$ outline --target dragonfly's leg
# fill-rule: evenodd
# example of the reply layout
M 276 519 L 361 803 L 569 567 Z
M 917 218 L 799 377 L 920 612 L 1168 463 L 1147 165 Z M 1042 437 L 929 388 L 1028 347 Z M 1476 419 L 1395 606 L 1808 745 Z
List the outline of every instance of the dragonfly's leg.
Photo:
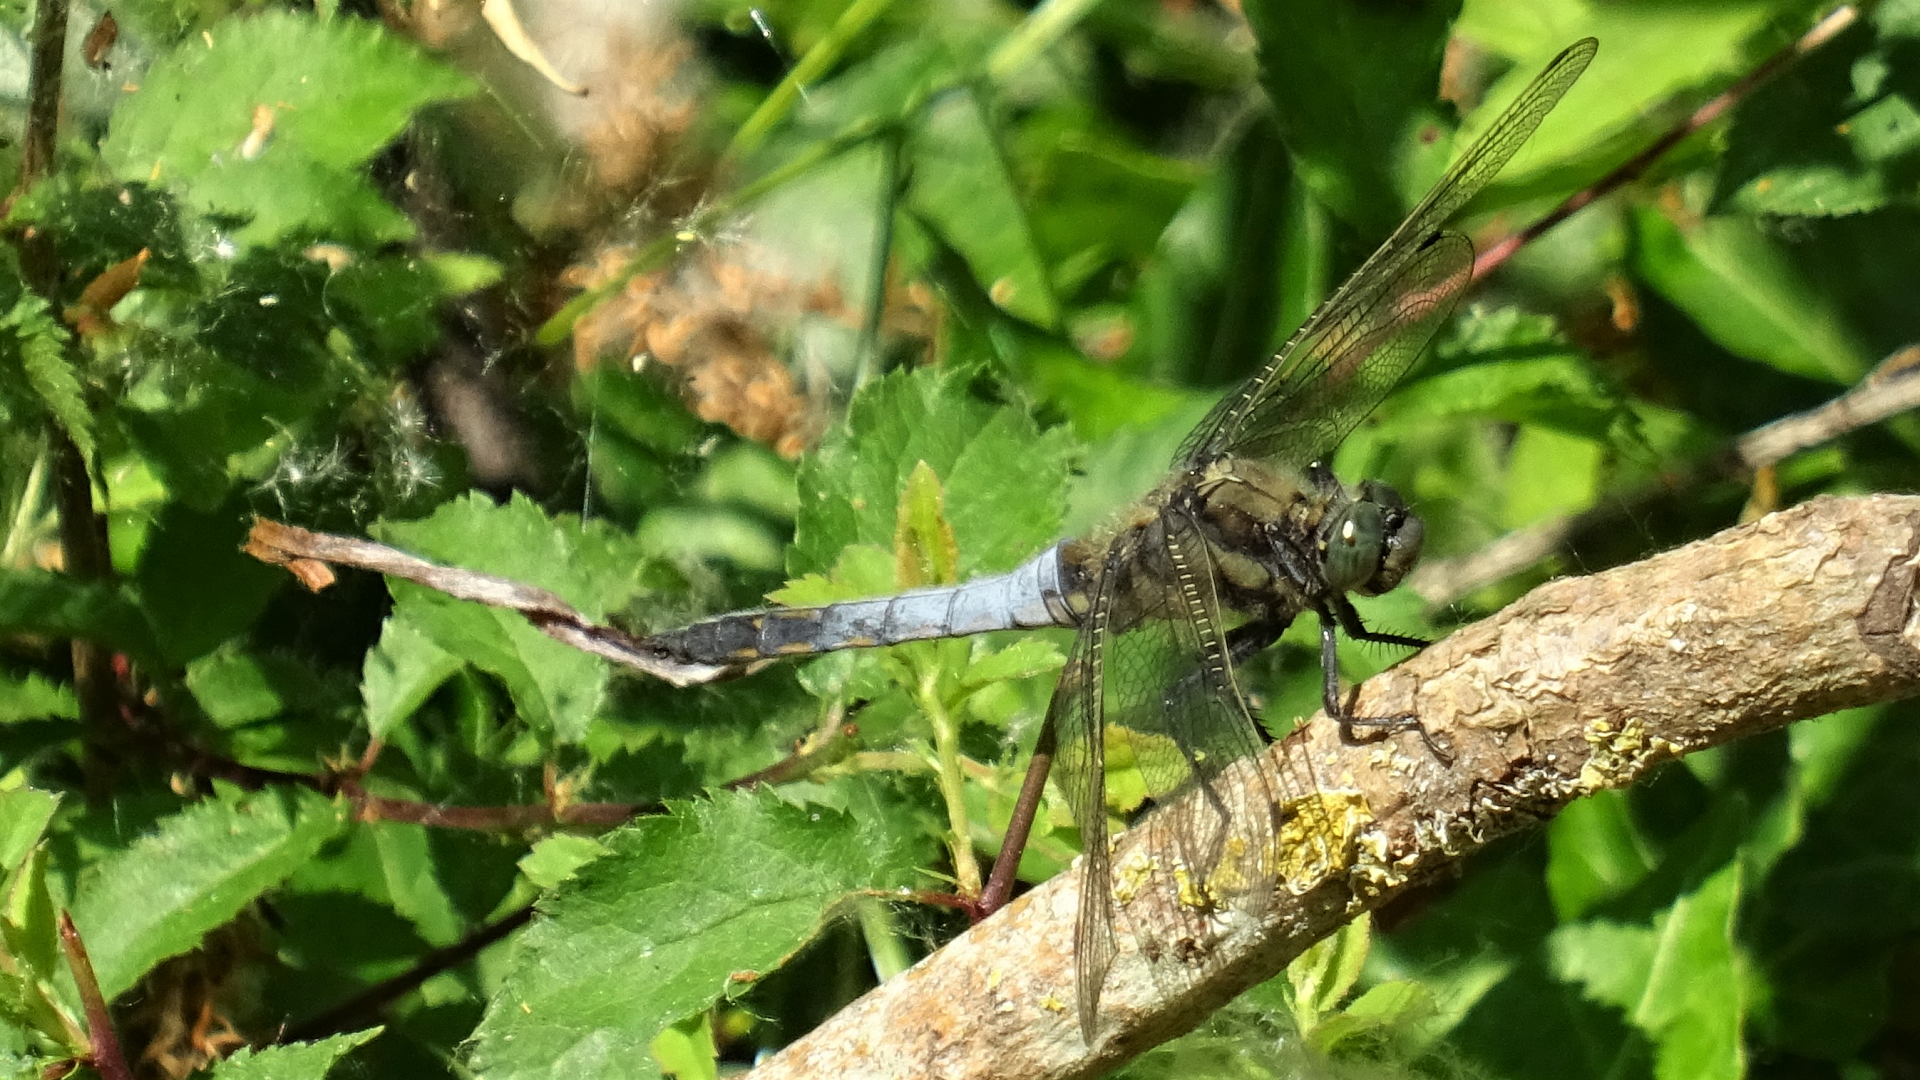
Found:
M 1335 597 L 1330 605 L 1343 631 L 1352 639 L 1373 643 L 1389 644 L 1418 649 L 1426 647 L 1430 642 L 1422 638 L 1370 630 L 1365 627 L 1353 605 L 1343 597 Z
M 971 913 L 975 922 L 988 917 L 1009 901 L 1016 878 L 1018 866 L 1035 819 L 1056 749 L 1056 736 L 1050 715 L 1041 729 L 999 851 L 993 864 L 987 883 Z
M 1355 715 L 1349 703 L 1343 700 L 1339 691 L 1336 626 L 1342 621 L 1331 606 L 1323 606 L 1319 611 L 1321 630 L 1321 659 L 1323 671 L 1323 702 L 1326 712 L 1339 724 L 1342 738 L 1350 742 L 1370 741 L 1410 730 L 1418 732 L 1430 752 L 1443 763 L 1450 764 L 1453 759 L 1451 751 L 1439 743 L 1415 714 L 1406 713 L 1395 716 L 1375 717 Z M 1358 730 L 1364 728 L 1374 733 L 1372 738 L 1362 740 Z

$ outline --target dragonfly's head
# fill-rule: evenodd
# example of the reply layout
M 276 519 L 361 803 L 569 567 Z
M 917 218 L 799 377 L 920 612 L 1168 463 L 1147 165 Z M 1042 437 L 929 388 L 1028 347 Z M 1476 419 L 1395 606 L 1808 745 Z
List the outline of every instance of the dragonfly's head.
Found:
M 1424 523 L 1410 510 L 1394 487 L 1368 480 L 1362 483 L 1356 498 L 1332 518 L 1325 541 L 1324 573 L 1328 586 L 1337 593 L 1357 592 L 1363 595 L 1378 595 L 1393 589 L 1418 561 L 1424 539 Z

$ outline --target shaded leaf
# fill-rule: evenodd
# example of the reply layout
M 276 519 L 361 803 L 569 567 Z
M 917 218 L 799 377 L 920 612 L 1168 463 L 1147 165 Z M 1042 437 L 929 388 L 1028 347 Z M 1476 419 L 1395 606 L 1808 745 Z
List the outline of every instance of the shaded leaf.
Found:
M 1646 1033 L 1656 1046 L 1655 1075 L 1663 1080 L 1744 1076 L 1745 1058 L 1742 1030 L 1746 1002 L 1744 962 L 1733 935 L 1733 921 L 1741 889 L 1741 869 L 1733 863 L 1681 898 L 1649 928 L 1603 923 L 1574 924 L 1554 932 L 1548 945 L 1560 977 L 1581 983 L 1590 997 L 1625 1010 L 1629 1021 Z
M 73 917 L 88 946 L 103 993 L 110 999 L 124 992 L 159 961 L 195 948 L 206 933 L 226 923 L 261 894 L 281 882 L 339 832 L 346 820 L 346 808 L 310 791 L 267 790 L 234 801 L 208 800 L 163 820 L 157 831 L 91 865 L 76 884 Z
M 230 1057 L 219 1062 L 211 1072 L 215 1080 L 323 1080 L 341 1056 L 378 1036 L 382 1029 L 375 1028 L 364 1031 L 337 1035 L 313 1042 L 269 1046 L 259 1050 L 243 1047 Z
M 1637 270 L 1659 291 L 1684 311 L 1711 337 L 1730 352 L 1771 365 L 1788 373 L 1850 386 L 1871 368 L 1873 358 L 1854 340 L 1840 314 L 1800 276 L 1780 248 L 1746 220 L 1716 216 L 1682 227 L 1657 210 L 1643 209 L 1635 213 Z
M 365 655 L 361 688 L 367 724 L 374 739 L 385 739 L 395 726 L 413 714 L 449 678 L 462 667 L 466 661 L 436 644 L 431 636 L 398 611 L 383 623 L 379 643 Z
M 55 683 L 36 672 L 20 678 L 0 678 L 0 724 L 48 718 L 78 719 L 78 706 L 72 687 Z
M 948 92 L 929 105 L 912 140 L 912 205 L 966 260 L 982 289 L 998 308 L 1042 327 L 1053 327 L 1059 320 L 1059 308 L 1019 189 L 977 99 L 969 91 Z

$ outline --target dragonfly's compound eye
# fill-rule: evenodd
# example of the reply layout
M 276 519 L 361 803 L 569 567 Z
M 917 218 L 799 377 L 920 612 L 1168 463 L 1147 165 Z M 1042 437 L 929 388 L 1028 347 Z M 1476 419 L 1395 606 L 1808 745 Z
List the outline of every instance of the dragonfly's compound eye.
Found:
M 1334 520 L 1326 538 L 1324 573 L 1328 586 L 1336 593 L 1363 590 L 1378 571 L 1385 551 L 1386 533 L 1385 517 L 1380 506 L 1363 498 L 1348 505 Z
M 1333 591 L 1377 595 L 1393 589 L 1418 560 L 1424 541 L 1424 523 L 1408 509 L 1401 495 L 1389 485 L 1371 482 L 1363 484 L 1358 497 L 1336 517 L 1326 539 L 1325 577 Z

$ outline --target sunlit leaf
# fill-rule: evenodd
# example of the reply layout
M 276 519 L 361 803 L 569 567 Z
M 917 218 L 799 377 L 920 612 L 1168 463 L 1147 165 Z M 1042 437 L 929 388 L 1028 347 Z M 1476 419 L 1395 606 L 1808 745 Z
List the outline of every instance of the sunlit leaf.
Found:
M 542 917 L 522 935 L 513 965 L 475 1034 L 468 1067 L 485 1080 L 531 1077 L 624 1077 L 658 1075 L 648 1047 L 660 1032 L 779 967 L 852 893 L 904 884 L 912 855 L 882 825 L 831 811 L 793 806 L 767 793 L 739 793 L 675 807 L 670 814 L 642 820 L 603 839 L 609 852 L 580 868 L 542 908 Z

